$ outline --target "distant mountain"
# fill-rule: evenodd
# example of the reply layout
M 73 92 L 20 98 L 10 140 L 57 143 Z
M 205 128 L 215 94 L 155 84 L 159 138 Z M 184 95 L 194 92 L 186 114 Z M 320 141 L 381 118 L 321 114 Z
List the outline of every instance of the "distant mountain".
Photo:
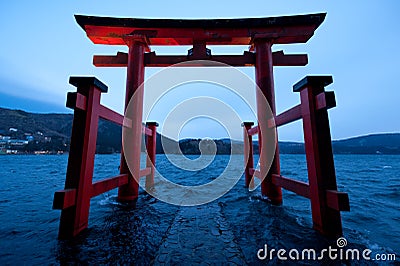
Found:
M 400 154 L 400 133 L 384 133 L 380 134 L 374 134 L 356 137 L 340 140 L 336 140 L 332 141 L 332 146 L 334 154 Z M 298 142 L 290 142 L 280 141 L 279 144 L 280 153 L 285 154 L 304 154 L 305 152 L 304 143 Z M 258 141 L 254 141 L 254 149 L 258 154 Z
M 204 154 L 239 154 L 243 153 L 243 142 L 227 139 L 218 139 L 214 140 L 206 139 L 184 139 L 179 141 L 179 146 L 183 154 L 200 154 L 200 150 Z
M 356 137 L 340 140 L 336 140 L 332 141 L 332 146 L 334 154 L 400 154 L 400 133 L 384 133 L 380 134 L 374 134 Z M 304 143 L 298 142 L 287 142 L 283 141 L 279 143 L 280 153 L 287 154 L 301 154 L 305 153 Z M 254 150 L 258 152 L 258 141 L 254 141 Z
M 386 134 L 376 134 L 351 138 L 342 140 L 337 140 L 332 142 L 332 146 L 334 154 L 400 154 L 400 133 L 390 133 Z M 179 146 L 183 154 L 200 154 L 200 150 L 205 154 L 214 154 L 216 150 L 216 154 L 239 154 L 243 153 L 243 141 L 224 139 L 214 140 L 214 144 L 207 140 L 195 139 L 185 139 L 179 141 Z M 305 152 L 304 143 L 298 142 L 293 142 L 279 141 L 279 149 L 281 154 L 304 154 Z M 255 154 L 259 154 L 259 146 L 258 141 L 253 141 L 253 151 Z
M 37 132 L 40 132 L 48 136 L 57 137 L 68 138 L 70 134 L 72 123 L 73 114 L 46 114 L 30 113 L 20 110 L 15 110 L 0 108 L 0 133 L 7 134 L 10 128 L 14 128 L 20 131 L 20 133 L 29 133 L 33 134 Z
M 400 133 L 387 133 L 385 134 L 375 134 L 357 137 L 341 140 L 332 141 L 332 146 L 334 154 L 400 154 Z M 221 139 L 219 140 L 215 140 L 217 150 L 217 154 L 229 154 L 232 146 L 232 153 L 243 153 L 243 142 L 241 141 L 226 139 Z M 304 154 L 305 152 L 304 143 L 298 142 L 293 142 L 279 141 L 279 149 L 281 154 Z M 201 146 L 200 143 L 201 139 L 186 139 L 180 141 L 180 146 L 184 154 L 199 154 Z M 253 141 L 253 152 L 257 155 L 259 152 L 259 146 L 258 141 Z M 213 147 L 207 147 L 207 143 L 203 143 L 203 152 L 207 153 Z
M 400 154 L 400 133 L 388 133 L 386 134 L 373 134 L 365 136 L 360 136 L 342 140 L 333 141 L 332 145 L 333 147 L 334 153 L 341 154 L 347 154 L 351 153 L 356 154 Z
M 73 114 L 45 114 L 31 113 L 20 110 L 13 110 L 4 108 L 0 108 L 0 147 L 4 150 L 16 151 L 21 153 L 39 151 L 48 151 L 52 152 L 65 151 L 69 151 L 70 136 L 72 129 Z M 101 153 L 112 153 L 121 151 L 122 128 L 116 124 L 100 119 L 99 123 L 96 152 Z M 157 153 L 164 153 L 161 144 L 161 137 L 166 147 L 177 147 L 176 142 L 157 133 Z
M 4 108 L 0 108 L 0 148 L 7 149 L 16 150 L 20 152 L 49 151 L 55 152 L 60 151 L 68 151 L 73 118 L 73 114 L 43 114 L 31 113 L 19 110 L 13 110 Z M 351 138 L 342 140 L 337 140 L 332 142 L 333 150 L 335 154 L 400 154 L 400 133 L 391 133 L 387 134 L 376 134 Z M 157 153 L 164 153 L 164 149 L 169 153 L 173 153 L 177 154 L 181 151 L 185 154 L 199 154 L 201 150 L 204 153 L 230 154 L 231 153 L 238 154 L 243 152 L 243 142 L 238 140 L 222 139 L 212 141 L 197 139 L 184 139 L 177 142 L 157 133 Z M 100 120 L 99 124 L 97 146 L 96 148 L 98 153 L 109 153 L 120 152 L 121 148 L 121 139 L 122 131 L 121 127 L 108 121 Z M 279 142 L 280 153 L 289 154 L 300 154 L 304 153 L 304 144 L 299 142 Z M 253 141 L 253 147 L 254 153 L 258 153 L 258 141 Z

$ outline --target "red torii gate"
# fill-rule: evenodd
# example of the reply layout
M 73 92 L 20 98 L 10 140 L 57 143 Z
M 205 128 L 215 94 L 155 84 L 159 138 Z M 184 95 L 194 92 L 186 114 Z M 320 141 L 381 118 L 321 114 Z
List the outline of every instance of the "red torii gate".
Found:
M 119 186 L 118 201 L 133 202 L 138 198 L 138 184 L 140 176 L 146 176 L 146 186 L 153 186 L 154 170 L 155 156 L 156 123 L 147 123 L 147 127 L 142 128 L 143 97 L 144 67 L 164 67 L 187 61 L 198 60 L 213 60 L 233 66 L 256 66 L 256 82 L 271 107 L 274 117 L 267 117 L 261 100 L 257 98 L 257 113 L 259 125 L 252 128 L 253 122 L 244 122 L 245 154 L 250 159 L 245 162 L 245 182 L 247 187 L 251 185 L 253 176 L 262 178 L 261 190 L 263 195 L 268 197 L 273 204 L 282 204 L 281 186 L 311 200 L 314 228 L 326 236 L 335 237 L 342 235 L 340 211 L 349 209 L 348 194 L 337 192 L 336 182 L 327 109 L 335 106 L 334 92 L 325 92 L 323 88 L 333 82 L 331 76 L 308 76 L 294 86 L 294 91 L 300 92 L 302 103 L 279 115 L 276 115 L 274 89 L 273 66 L 305 66 L 308 62 L 307 55 L 285 55 L 282 51 L 272 52 L 272 44 L 305 43 L 313 36 L 314 32 L 324 20 L 326 13 L 306 15 L 262 18 L 193 20 L 116 18 L 75 15 L 76 20 L 93 43 L 111 45 L 126 45 L 130 48 L 128 54 L 118 52 L 116 56 L 94 56 L 93 65 L 100 67 L 127 67 L 125 107 L 133 99 L 136 113 L 134 118 L 128 121 L 121 115 L 100 104 L 100 94 L 107 91 L 107 86 L 93 77 L 71 77 L 70 83 L 77 87 L 77 92 L 68 94 L 67 106 L 75 110 L 65 189 L 55 193 L 53 208 L 62 210 L 60 222 L 59 238 L 73 237 L 87 227 L 90 202 L 90 198 Z M 271 168 L 266 170 L 266 152 L 260 158 L 260 170 L 255 170 L 253 165 L 252 142 L 252 135 L 261 133 L 259 128 L 273 128 L 299 119 L 303 121 L 309 184 L 280 176 L 279 149 L 277 145 Z M 129 170 L 122 150 L 120 172 L 119 176 L 92 183 L 97 127 L 99 117 L 133 129 L 132 155 L 140 159 L 142 133 L 147 135 L 147 148 L 149 152 L 149 159 L 145 169 L 140 169 L 140 160 Z M 187 55 L 167 56 L 159 56 L 150 50 L 151 45 L 194 45 Z M 212 55 L 206 45 L 250 45 L 250 49 L 242 55 Z M 184 66 L 207 66 L 199 61 Z M 260 150 L 264 148 L 260 140 Z M 136 93 L 139 97 L 131 97 Z

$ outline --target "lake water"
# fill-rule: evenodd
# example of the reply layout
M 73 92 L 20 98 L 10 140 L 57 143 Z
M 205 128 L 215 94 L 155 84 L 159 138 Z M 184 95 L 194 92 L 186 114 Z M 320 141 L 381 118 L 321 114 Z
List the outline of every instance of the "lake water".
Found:
M 74 240 L 66 241 L 57 240 L 58 227 L 60 211 L 51 209 L 54 191 L 63 188 L 68 157 L 64 155 L 44 156 L 0 156 L 0 265 L 27 264 L 31 265 L 66 264 L 160 264 L 164 261 L 171 264 L 224 264 L 228 261 L 233 264 L 259 264 L 256 254 L 267 243 L 269 247 L 290 249 L 314 248 L 319 250 L 333 243 L 322 237 L 312 229 L 310 206 L 310 201 L 285 190 L 283 206 L 271 206 L 260 197 L 260 189 L 250 192 L 243 187 L 243 176 L 232 190 L 217 200 L 198 207 L 179 207 L 159 201 L 141 191 L 136 209 L 126 209 L 116 203 L 117 189 L 91 199 L 89 229 Z M 339 190 L 350 194 L 351 212 L 342 212 L 344 235 L 348 242 L 348 247 L 363 249 L 368 248 L 374 253 L 396 253 L 399 260 L 400 246 L 400 156 L 368 155 L 335 155 L 335 165 Z M 195 172 L 183 171 L 169 163 L 164 155 L 157 155 L 157 169 L 167 178 L 181 184 L 190 185 L 207 183 L 220 174 L 229 160 L 229 156 L 217 156 L 206 169 Z M 281 155 L 282 175 L 300 180 L 306 180 L 305 155 Z M 94 180 L 118 175 L 119 154 L 96 156 Z M 243 156 L 231 156 L 238 168 L 243 164 Z M 276 259 L 268 262 L 277 263 Z

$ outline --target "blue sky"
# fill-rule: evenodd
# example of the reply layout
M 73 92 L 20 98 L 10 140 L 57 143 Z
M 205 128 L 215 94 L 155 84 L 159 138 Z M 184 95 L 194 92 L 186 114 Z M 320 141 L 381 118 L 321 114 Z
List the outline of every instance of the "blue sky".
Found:
M 400 39 L 397 16 L 400 9 L 400 2 L 395 0 L 379 1 L 253 1 L 249 2 L 237 1 L 73 1 L 3 1 L 0 5 L 1 14 L 0 87 L 0 107 L 16 108 L 36 112 L 69 112 L 64 106 L 67 91 L 74 90 L 68 83 L 68 76 L 73 75 L 94 75 L 109 85 L 109 93 L 103 97 L 102 103 L 122 113 L 124 95 L 126 70 L 122 68 L 95 68 L 91 63 L 93 54 L 114 54 L 118 51 L 126 51 L 127 47 L 93 45 L 75 21 L 73 15 L 78 14 L 129 17 L 164 18 L 217 18 L 260 17 L 327 12 L 327 17 L 314 36 L 307 44 L 296 45 L 274 46 L 273 50 L 283 50 L 287 53 L 308 53 L 310 63 L 305 67 L 275 67 L 275 82 L 278 114 L 299 102 L 299 95 L 292 92 L 292 85 L 307 74 L 332 74 L 335 82 L 327 88 L 336 92 L 337 107 L 330 111 L 332 138 L 337 139 L 372 133 L 400 131 L 400 95 L 398 84 L 400 55 L 398 48 Z M 187 125 L 182 132 L 181 137 L 220 137 L 224 135 L 217 123 L 204 121 Z M 301 122 L 279 129 L 280 140 L 302 140 Z M 155 47 L 154 50 L 160 54 L 186 54 L 188 47 Z M 224 54 L 242 53 L 245 47 L 211 47 L 213 54 Z M 253 79 L 254 73 L 253 68 L 240 69 Z M 153 74 L 160 69 L 148 69 L 146 76 Z

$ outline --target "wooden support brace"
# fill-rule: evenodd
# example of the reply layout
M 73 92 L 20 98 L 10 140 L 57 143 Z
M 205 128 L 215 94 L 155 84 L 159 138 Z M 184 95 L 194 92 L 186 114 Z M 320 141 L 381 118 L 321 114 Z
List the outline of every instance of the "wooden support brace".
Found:
M 73 92 L 69 92 L 67 95 L 67 101 L 66 106 L 72 109 L 78 109 L 84 111 L 86 110 L 86 104 L 87 100 L 86 96 L 82 95 L 81 93 Z M 124 116 L 102 105 L 99 105 L 99 108 L 98 113 L 99 117 L 119 125 L 123 125 L 124 120 Z
M 297 194 L 306 198 L 310 198 L 310 195 L 309 184 L 307 183 L 292 179 L 287 178 L 280 175 L 272 175 L 272 182 L 276 185 L 293 192 Z
M 276 66 L 304 66 L 308 64 L 308 58 L 307 54 L 291 54 L 287 55 L 282 51 L 276 51 L 278 52 L 273 52 L 273 65 Z
M 143 126 L 142 129 L 142 133 L 146 135 L 147 136 L 152 136 L 152 134 L 153 134 L 151 130 L 145 126 Z
M 152 169 L 151 167 L 147 167 L 145 168 L 140 170 L 140 177 L 143 177 L 148 175 L 152 173 Z
M 306 198 L 310 198 L 310 193 L 309 184 L 307 183 L 277 175 L 272 175 L 272 182 L 276 185 L 281 187 L 285 189 L 296 193 L 297 194 Z M 339 192 L 335 190 L 326 190 L 326 194 L 327 204 L 328 207 L 338 211 L 350 211 L 349 199 L 348 194 L 343 192 Z
M 127 174 L 124 174 L 98 181 L 94 182 L 92 185 L 92 190 L 91 197 L 94 197 L 111 190 L 119 187 L 128 183 L 128 176 Z
M 323 92 L 319 94 L 315 97 L 316 105 L 316 109 L 318 110 L 325 109 L 329 109 L 335 107 L 336 105 L 335 95 L 333 91 L 329 91 L 327 92 Z
M 63 189 L 65 190 L 56 191 L 54 195 L 53 205 L 53 209 L 63 210 L 64 209 L 74 206 L 76 201 L 76 189 Z
M 275 117 L 275 124 L 271 122 L 270 125 L 271 128 L 277 126 L 281 126 L 298 120 L 302 118 L 302 108 L 300 104 L 299 104 L 280 114 Z M 327 92 L 323 92 L 319 94 L 315 97 L 316 109 L 317 110 L 325 109 L 329 109 L 335 107 L 336 105 L 335 97 L 334 92 L 329 91 Z
M 111 190 L 127 184 L 128 182 L 128 174 L 122 174 L 117 176 L 104 179 L 93 183 L 90 190 L 90 198 L 92 198 Z M 56 191 L 54 197 L 53 205 L 53 209 L 57 209 L 61 210 L 69 208 L 76 205 L 76 195 L 77 189 L 63 189 L 65 190 Z M 140 170 L 140 176 L 143 177 L 149 175 L 153 170 L 149 167 Z
M 73 109 L 78 109 L 84 111 L 86 110 L 86 106 L 87 102 L 86 96 L 76 92 L 71 92 L 67 93 L 67 98 L 66 107 Z
M 348 194 L 343 192 L 339 192 L 335 190 L 327 190 L 326 193 L 327 203 L 328 207 L 338 211 L 350 211 L 350 207 Z
M 275 117 L 275 122 L 276 126 L 281 126 L 292 122 L 298 120 L 302 117 L 301 108 L 301 106 L 300 105 L 296 105 L 296 106 L 280 114 Z
M 248 130 L 248 134 L 251 135 L 251 136 L 259 133 L 259 127 L 257 126 L 253 127 L 252 128 Z
M 154 52 L 144 54 L 144 65 L 147 67 L 166 67 L 184 62 L 195 60 L 210 60 L 220 62 L 232 66 L 255 66 L 255 53 L 245 51 L 242 55 L 214 55 L 202 57 L 195 57 L 183 55 L 158 55 Z M 285 55 L 282 50 L 272 53 L 273 61 L 273 66 L 304 66 L 308 64 L 308 56 L 304 54 Z M 100 55 L 93 55 L 93 64 L 97 67 L 126 67 L 128 60 L 128 53 L 118 52 L 116 56 Z M 198 62 L 194 65 L 189 63 L 181 66 L 190 67 L 190 66 L 197 67 L 210 65 L 206 61 L 204 62 Z
M 124 120 L 124 116 L 100 104 L 98 113 L 100 118 L 102 118 L 106 120 L 114 123 L 121 126 L 122 125 L 123 125 Z

